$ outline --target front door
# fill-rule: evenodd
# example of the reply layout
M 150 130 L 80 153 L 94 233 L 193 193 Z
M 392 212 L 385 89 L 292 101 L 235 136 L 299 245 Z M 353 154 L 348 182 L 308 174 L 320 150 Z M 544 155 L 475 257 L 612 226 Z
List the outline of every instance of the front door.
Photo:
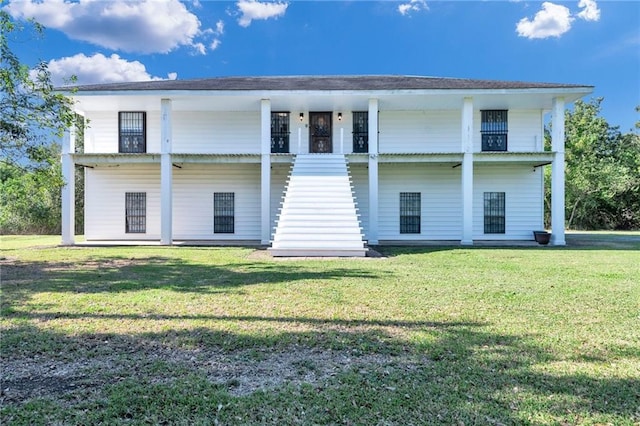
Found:
M 310 136 L 310 147 L 309 149 L 310 153 L 332 153 L 332 112 L 310 112 L 310 124 L 309 128 Z

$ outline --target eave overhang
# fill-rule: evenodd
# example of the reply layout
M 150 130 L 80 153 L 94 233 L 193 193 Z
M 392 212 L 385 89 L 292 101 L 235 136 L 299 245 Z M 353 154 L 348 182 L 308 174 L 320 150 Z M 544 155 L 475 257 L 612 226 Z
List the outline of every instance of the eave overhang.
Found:
M 593 86 L 550 83 L 536 83 L 446 78 L 399 76 L 307 76 L 302 77 L 270 77 L 220 78 L 191 80 L 104 84 L 57 89 L 75 99 L 78 111 L 123 110 L 127 108 L 142 108 L 146 110 L 159 110 L 160 99 L 171 99 L 173 110 L 250 111 L 260 111 L 260 99 L 269 99 L 273 110 L 309 111 L 314 110 L 365 110 L 370 98 L 379 99 L 380 110 L 458 109 L 464 97 L 474 98 L 474 109 L 489 108 L 550 109 L 554 98 L 561 97 L 568 104 L 593 92 Z

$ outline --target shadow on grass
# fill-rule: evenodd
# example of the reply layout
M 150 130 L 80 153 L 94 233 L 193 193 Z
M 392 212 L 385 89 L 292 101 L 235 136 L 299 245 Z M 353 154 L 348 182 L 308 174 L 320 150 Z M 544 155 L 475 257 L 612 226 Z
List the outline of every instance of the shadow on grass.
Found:
M 156 256 L 132 259 L 118 256 L 112 256 L 103 258 L 89 259 L 78 264 L 63 262 L 14 261 L 2 264 L 2 298 L 1 305 L 4 311 L 28 299 L 32 294 L 44 292 L 65 293 L 113 293 L 154 289 L 164 289 L 179 292 L 196 293 L 241 293 L 243 287 L 251 285 L 290 283 L 308 280 L 319 280 L 330 281 L 348 278 L 378 279 L 386 275 L 384 271 L 373 271 L 356 267 L 332 267 L 327 264 L 320 269 L 312 269 L 292 263 L 273 262 L 269 263 L 197 264 L 186 262 L 179 259 Z
M 566 235 L 566 246 L 538 245 L 521 245 L 515 244 L 511 245 L 507 242 L 499 242 L 481 241 L 472 246 L 450 245 L 437 245 L 437 243 L 431 243 L 423 245 L 411 245 L 403 246 L 399 245 L 375 246 L 375 250 L 385 257 L 392 257 L 407 254 L 418 254 L 457 250 L 497 250 L 534 251 L 576 251 L 595 250 L 628 251 L 640 251 L 640 235 L 635 234 L 605 233 L 586 233 L 572 233 Z
M 603 377 L 572 372 L 547 373 L 542 367 L 557 360 L 553 354 L 536 345 L 532 336 L 514 336 L 488 332 L 485 324 L 458 322 L 353 321 L 294 317 L 206 316 L 211 322 L 232 322 L 242 329 L 244 323 L 268 322 L 282 327 L 265 333 L 246 334 L 200 327 L 185 330 L 178 327 L 188 316 L 161 318 L 175 320 L 176 327 L 166 331 L 123 334 L 96 333 L 69 335 L 36 327 L 24 321 L 4 331 L 2 342 L 2 356 L 28 359 L 34 356 L 55 365 L 85 362 L 91 372 L 91 360 L 111 359 L 102 374 L 82 372 L 80 386 L 73 385 L 73 377 L 50 380 L 46 377 L 29 377 L 3 384 L 3 389 L 21 385 L 27 393 L 30 379 L 36 389 L 31 395 L 65 399 L 65 409 L 57 412 L 52 408 L 33 408 L 22 401 L 12 401 L 3 412 L 5 416 L 19 413 L 26 423 L 41 415 L 50 419 L 72 424 L 81 419 L 89 423 L 122 423 L 148 420 L 162 404 L 162 422 L 212 423 L 215 418 L 223 423 L 310 424 L 344 423 L 351 424 L 482 424 L 599 423 L 631 424 L 639 419 L 640 383 L 639 378 Z M 289 369 L 303 366 L 321 377 L 310 386 L 292 387 L 284 376 Z M 238 367 L 228 386 L 209 380 L 237 364 L 246 366 L 271 360 L 291 362 L 278 370 L 275 364 L 242 371 Z M 270 384 L 264 390 L 236 399 L 227 392 L 232 385 L 245 379 Z M 323 363 L 335 359 L 347 359 L 340 368 L 322 377 Z M 394 328 L 425 333 L 427 338 L 410 340 L 398 335 Z M 293 323 L 311 326 L 305 331 L 292 331 L 286 328 Z M 225 354 L 226 363 L 211 363 L 219 354 Z M 70 403 L 75 392 L 82 394 L 82 402 Z M 209 409 L 212 403 L 225 406 L 224 412 Z M 87 400 L 83 392 L 90 387 L 94 394 Z M 309 351 L 321 355 L 314 360 Z M 124 315 L 123 320 L 138 319 Z

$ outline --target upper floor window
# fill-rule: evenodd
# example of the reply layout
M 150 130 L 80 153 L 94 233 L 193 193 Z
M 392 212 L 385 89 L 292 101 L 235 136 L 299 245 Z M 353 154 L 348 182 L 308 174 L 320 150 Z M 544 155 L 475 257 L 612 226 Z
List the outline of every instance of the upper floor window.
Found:
M 368 153 L 368 112 L 364 112 L 353 112 L 353 153 Z
M 508 110 L 483 110 L 481 113 L 481 124 L 482 146 L 482 151 L 507 151 L 508 115 Z
M 290 112 L 271 112 L 271 153 L 289 153 L 290 121 Z
M 146 153 L 146 112 L 119 112 L 119 153 Z

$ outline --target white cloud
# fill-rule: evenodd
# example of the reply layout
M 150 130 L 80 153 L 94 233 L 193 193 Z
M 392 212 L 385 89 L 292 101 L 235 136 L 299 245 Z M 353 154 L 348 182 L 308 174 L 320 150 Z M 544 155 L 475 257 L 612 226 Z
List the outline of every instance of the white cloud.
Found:
M 238 20 L 238 24 L 243 27 L 248 27 L 253 20 L 264 20 L 272 18 L 276 18 L 284 15 L 288 6 L 288 3 L 276 2 L 261 2 L 253 0 L 241 0 L 237 2 L 237 6 L 241 13 L 241 15 Z
M 4 9 L 17 19 L 33 18 L 44 26 L 62 31 L 71 38 L 89 42 L 109 49 L 143 53 L 166 53 L 180 46 L 192 46 L 199 50 L 195 39 L 203 33 L 200 22 L 196 16 L 187 10 L 184 4 L 177 0 L 142 0 L 138 1 L 124 0 L 101 1 L 97 0 L 81 0 L 77 2 L 70 2 L 66 0 L 26 0 L 10 2 Z
M 216 24 L 215 34 L 218 35 L 223 35 L 224 33 L 224 22 L 221 20 L 219 20 Z
M 426 0 L 411 0 L 407 3 L 403 3 L 398 6 L 398 10 L 401 15 L 406 15 L 412 12 L 417 12 L 423 10 L 429 10 L 427 5 Z
M 211 35 L 212 33 L 215 37 L 211 43 L 210 42 L 209 49 L 213 51 L 217 49 L 222 43 L 221 39 L 220 41 L 220 35 L 221 37 L 224 33 L 224 29 L 225 25 L 223 21 L 219 20 L 216 24 L 215 30 L 211 30 Z
M 578 13 L 578 17 L 587 21 L 599 21 L 600 17 L 600 10 L 595 0 L 580 0 L 578 6 L 584 10 Z
M 192 47 L 196 53 L 203 55 L 207 54 L 206 53 L 206 48 L 204 44 L 200 42 L 192 44 Z
M 130 62 L 122 58 L 116 54 L 107 57 L 100 53 L 89 56 L 80 53 L 73 56 L 51 60 L 48 65 L 51 76 L 52 83 L 57 86 L 68 84 L 71 76 L 76 75 L 77 81 L 73 84 L 113 83 L 135 81 L 140 81 L 163 80 L 163 78 L 150 75 L 147 71 L 145 65 L 137 61 Z M 168 74 L 168 79 L 172 80 L 177 78 L 177 73 L 172 72 Z
M 523 18 L 516 24 L 516 30 L 519 36 L 526 37 L 532 39 L 536 39 L 552 37 L 558 37 L 570 30 L 573 19 L 570 11 L 567 7 L 548 2 L 543 2 L 541 10 L 537 12 L 533 19 Z

